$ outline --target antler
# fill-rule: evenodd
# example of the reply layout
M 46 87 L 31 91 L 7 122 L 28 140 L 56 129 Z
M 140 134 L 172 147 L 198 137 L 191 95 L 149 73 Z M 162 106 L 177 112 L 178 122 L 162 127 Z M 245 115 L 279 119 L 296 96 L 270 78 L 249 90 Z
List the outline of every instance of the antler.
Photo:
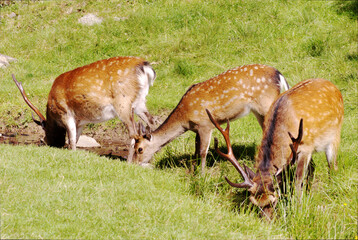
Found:
M 12 77 L 15 83 L 20 91 L 25 101 L 34 112 L 39 116 L 40 120 L 41 121 L 37 121 L 34 117 L 32 114 L 32 116 L 33 120 L 38 124 L 43 126 L 44 128 L 44 124 L 46 121 L 45 117 L 41 114 L 39 110 L 29 101 L 21 83 L 22 82 L 17 81 L 13 73 L 12 76 Z
M 211 121 L 220 132 L 221 132 L 225 139 L 228 150 L 228 153 L 226 154 L 220 151 L 218 147 L 218 141 L 216 137 L 215 140 L 215 148 L 218 154 L 223 157 L 230 161 L 238 171 L 244 179 L 244 182 L 239 184 L 231 182 L 226 176 L 225 178 L 226 180 L 231 186 L 239 188 L 251 188 L 253 185 L 253 183 L 248 175 L 244 170 L 239 164 L 234 155 L 233 152 L 229 137 L 229 129 L 230 127 L 229 120 L 227 120 L 227 126 L 225 130 L 224 129 L 220 127 L 219 123 L 215 120 L 208 109 L 206 109 L 206 111 Z
M 291 152 L 292 150 L 291 159 L 291 164 L 292 166 L 295 162 L 297 157 L 298 152 L 297 154 L 298 147 L 302 140 L 303 132 L 303 120 L 301 117 L 299 125 L 298 137 L 296 138 L 294 138 L 292 134 L 289 131 L 288 133 L 292 141 L 292 144 L 290 144 Z

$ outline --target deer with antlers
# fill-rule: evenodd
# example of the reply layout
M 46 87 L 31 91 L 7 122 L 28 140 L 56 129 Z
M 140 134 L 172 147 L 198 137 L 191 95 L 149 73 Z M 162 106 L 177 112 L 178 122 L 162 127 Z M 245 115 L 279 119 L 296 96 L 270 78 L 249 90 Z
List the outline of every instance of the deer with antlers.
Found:
M 285 79 L 277 69 L 269 66 L 257 64 L 236 67 L 206 81 L 191 86 L 184 95 L 177 106 L 163 123 L 154 132 L 141 132 L 135 137 L 133 161 L 146 164 L 151 160 L 152 156 L 164 146 L 180 135 L 189 130 L 196 132 L 196 155 L 201 157 L 201 168 L 203 173 L 206 166 L 206 157 L 211 137 L 211 133 L 214 128 L 205 111 L 206 107 L 210 109 L 216 121 L 222 123 L 227 120 L 234 120 L 253 112 L 262 128 L 263 126 L 264 117 L 268 111 L 271 105 L 281 91 L 289 89 L 289 87 Z
M 114 57 L 107 59 L 101 60 L 82 67 L 77 68 L 62 74 L 55 79 L 48 97 L 46 119 L 41 113 L 28 99 L 21 83 L 17 81 L 14 75 L 12 75 L 13 79 L 20 91 L 25 101 L 38 116 L 40 121 L 33 119 L 37 124 L 41 125 L 45 132 L 45 141 L 48 145 L 56 147 L 64 147 L 66 134 L 67 132 L 70 148 L 76 150 L 76 144 L 84 126 L 89 123 L 99 123 L 117 117 L 123 121 L 129 130 L 129 135 L 133 136 L 136 131 L 133 121 L 133 112 L 145 121 L 149 126 L 153 127 L 153 118 L 149 113 L 146 107 L 146 97 L 150 87 L 153 83 L 156 77 L 156 73 L 148 62 L 140 58 L 134 57 Z
M 229 137 L 229 122 L 227 122 L 227 128 L 223 130 L 220 125 L 210 113 L 212 111 L 206 110 L 212 122 L 224 137 L 228 148 L 228 154 L 223 153 L 218 149 L 216 140 L 215 148 L 221 156 L 229 160 L 235 167 L 244 179 L 243 183 L 234 183 L 225 178 L 231 186 L 239 188 L 247 188 L 251 195 L 250 200 L 251 202 L 262 209 L 264 215 L 270 218 L 278 199 L 278 195 L 274 183 L 277 179 L 279 184 L 281 180 L 279 176 L 285 168 L 295 163 L 297 164 L 295 178 L 296 192 L 301 195 L 304 176 L 314 151 L 325 151 L 329 169 L 333 168 L 337 171 L 337 166 L 336 159 L 340 141 L 340 135 L 344 112 L 343 101 L 341 93 L 330 81 L 322 79 L 310 79 L 299 83 L 284 93 L 279 96 L 277 100 L 273 103 L 265 119 L 263 136 L 256 159 L 256 173 L 246 166 L 242 167 L 236 159 L 233 153 Z M 298 136 L 295 138 L 292 133 L 298 132 Z

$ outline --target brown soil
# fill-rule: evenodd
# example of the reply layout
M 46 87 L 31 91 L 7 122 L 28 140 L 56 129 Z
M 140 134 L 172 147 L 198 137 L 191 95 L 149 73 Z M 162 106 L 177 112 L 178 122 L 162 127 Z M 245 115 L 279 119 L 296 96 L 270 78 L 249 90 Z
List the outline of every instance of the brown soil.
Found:
M 128 152 L 128 135 L 125 128 L 120 122 L 117 127 L 107 127 L 103 124 L 98 124 L 91 128 L 85 128 L 82 134 L 86 135 L 95 139 L 102 147 L 90 148 L 80 148 L 99 154 L 97 155 L 105 156 L 116 159 L 126 159 Z M 43 139 L 45 135 L 43 129 L 39 126 L 34 123 L 30 123 L 23 126 L 15 127 L 5 127 L 4 124 L 0 124 L 0 144 L 25 145 L 33 144 L 39 146 L 44 146 Z
M 102 147 L 90 148 L 81 148 L 95 153 L 101 156 L 109 157 L 115 159 L 125 160 L 128 154 L 129 138 L 126 128 L 122 122 L 118 121 L 118 123 L 109 127 L 104 123 L 92 125 L 92 127 L 85 127 L 82 134 L 94 138 Z M 43 146 L 45 145 L 42 139 L 45 137 L 43 129 L 33 122 L 28 123 L 14 127 L 8 126 L 0 121 L 0 144 L 25 145 L 29 145 L 31 144 L 39 146 Z M 158 116 L 153 116 L 158 126 L 166 117 L 169 111 L 162 111 Z

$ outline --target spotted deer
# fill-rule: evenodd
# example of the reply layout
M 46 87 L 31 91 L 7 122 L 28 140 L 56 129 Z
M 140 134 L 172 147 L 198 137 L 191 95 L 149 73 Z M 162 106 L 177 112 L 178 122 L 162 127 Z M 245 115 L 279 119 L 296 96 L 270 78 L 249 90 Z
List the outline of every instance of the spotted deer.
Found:
M 191 86 L 183 96 L 179 103 L 164 122 L 153 132 L 142 133 L 135 137 L 133 161 L 146 164 L 151 160 L 152 156 L 164 146 L 180 135 L 189 130 L 196 132 L 196 155 L 201 157 L 201 168 L 204 172 L 206 165 L 206 158 L 212 131 L 214 128 L 204 109 L 210 109 L 215 120 L 221 123 L 227 120 L 234 120 L 253 112 L 257 119 L 261 127 L 263 127 L 263 120 L 272 103 L 282 90 L 287 90 L 289 87 L 285 79 L 279 71 L 273 67 L 256 64 L 252 64 L 234 68 L 208 80 Z
M 146 97 L 150 87 L 153 83 L 156 77 L 156 73 L 147 61 L 136 57 L 114 57 L 107 59 L 98 61 L 75 69 L 62 74 L 55 79 L 48 97 L 46 115 L 46 119 L 41 113 L 28 99 L 23 88 L 21 83 L 17 81 L 14 75 L 12 76 L 25 101 L 30 107 L 39 117 L 41 121 L 33 120 L 38 124 L 42 126 L 45 132 L 45 141 L 49 146 L 58 147 L 63 147 L 65 143 L 66 132 L 69 140 L 70 149 L 76 150 L 76 143 L 81 133 L 84 126 L 89 123 L 99 123 L 117 117 L 124 122 L 128 129 L 130 137 L 135 134 L 135 126 L 132 125 L 133 111 L 148 124 L 153 127 L 153 118 L 149 113 L 146 107 Z
M 296 192 L 300 195 L 302 191 L 303 180 L 314 151 L 325 151 L 329 169 L 333 168 L 337 170 L 336 158 L 340 142 L 340 135 L 344 112 L 342 95 L 338 89 L 330 81 L 322 79 L 310 79 L 299 83 L 287 91 L 281 94 L 272 105 L 265 119 L 263 136 L 256 159 L 255 168 L 257 172 L 254 172 L 246 166 L 240 166 L 233 153 L 229 138 L 229 121 L 227 127 L 224 131 L 209 111 L 208 114 L 214 124 L 224 136 L 228 149 L 228 153 L 224 154 L 218 150 L 216 141 L 215 147 L 219 154 L 230 161 L 239 172 L 244 179 L 243 183 L 234 183 L 225 178 L 231 186 L 239 188 L 246 188 L 250 193 L 250 201 L 255 205 L 262 209 L 264 215 L 270 218 L 278 199 L 278 195 L 274 185 L 276 180 L 280 185 L 282 177 L 280 175 L 283 170 L 297 162 L 295 177 Z M 297 137 L 292 136 L 298 132 Z

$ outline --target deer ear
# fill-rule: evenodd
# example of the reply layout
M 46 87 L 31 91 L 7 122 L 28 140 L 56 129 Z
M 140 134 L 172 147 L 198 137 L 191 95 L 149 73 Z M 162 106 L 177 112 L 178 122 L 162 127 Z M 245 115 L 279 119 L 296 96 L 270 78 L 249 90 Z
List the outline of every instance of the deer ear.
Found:
M 152 139 L 152 137 L 151 133 L 146 133 L 142 136 L 149 141 L 153 140 Z
M 141 128 L 143 138 L 148 139 L 146 140 L 151 141 L 152 139 L 151 130 L 149 126 L 146 126 L 145 129 L 143 125 L 141 125 L 142 129 Z
M 152 130 L 151 130 L 150 126 L 147 125 L 145 129 L 145 133 L 151 134 Z

